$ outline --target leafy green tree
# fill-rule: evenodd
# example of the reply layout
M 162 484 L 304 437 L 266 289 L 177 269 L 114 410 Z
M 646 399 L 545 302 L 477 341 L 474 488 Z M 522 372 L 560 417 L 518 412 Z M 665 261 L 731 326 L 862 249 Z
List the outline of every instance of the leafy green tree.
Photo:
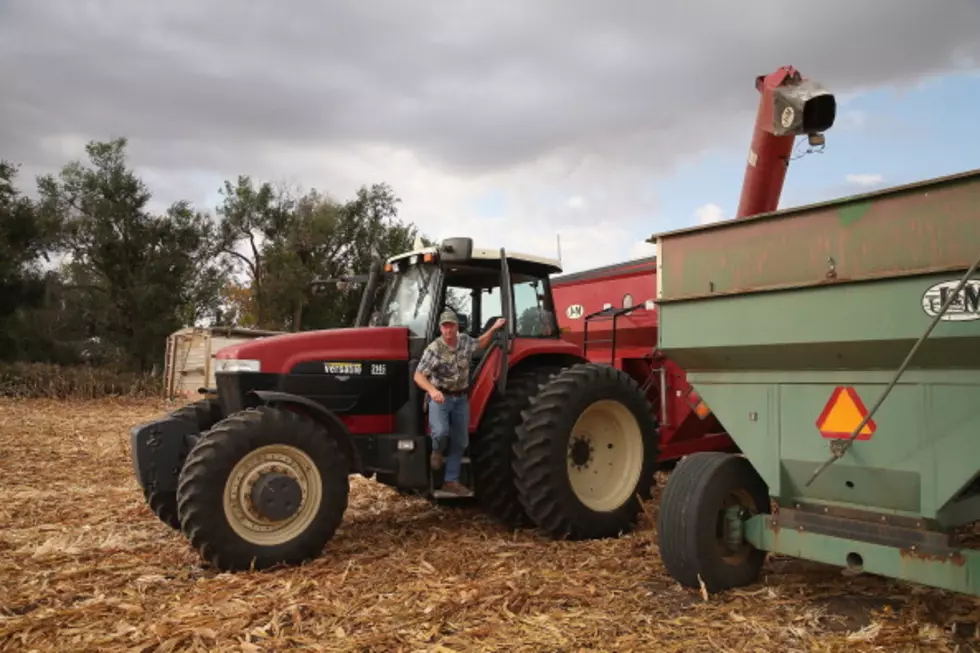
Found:
M 381 183 L 359 189 L 354 198 L 340 206 L 334 205 L 327 211 L 330 216 L 330 237 L 324 241 L 322 252 L 310 252 L 302 261 L 306 272 L 304 288 L 306 292 L 301 305 L 294 304 L 291 324 L 298 329 L 303 326 L 299 319 L 305 307 L 306 313 L 305 325 L 310 328 L 320 328 L 350 326 L 354 323 L 364 287 L 356 284 L 344 289 L 328 286 L 315 297 L 310 290 L 314 278 L 338 278 L 366 273 L 375 258 L 383 260 L 395 254 L 411 249 L 419 232 L 414 225 L 404 223 L 398 218 L 397 207 L 400 201 L 388 184 Z
M 43 340 L 40 333 L 33 328 L 31 312 L 43 306 L 52 277 L 51 271 L 43 270 L 42 263 L 48 261 L 58 234 L 58 222 L 42 215 L 33 201 L 22 195 L 16 186 L 17 166 L 5 161 L 0 161 L 0 359 L 9 360 L 21 359 L 33 355 L 40 356 L 52 344 Z
M 176 202 L 161 216 L 147 210 L 152 195 L 143 182 L 127 165 L 125 150 L 128 140 L 121 138 L 106 142 L 90 142 L 85 148 L 91 163 L 72 162 L 64 167 L 57 178 L 51 175 L 39 178 L 41 214 L 61 224 L 60 248 L 71 260 L 65 271 L 66 286 L 75 293 L 75 305 L 91 307 L 82 322 L 104 353 L 101 358 L 135 370 L 146 371 L 162 358 L 166 336 L 178 328 L 213 315 L 226 271 L 217 255 L 220 250 L 215 227 L 207 215 L 192 210 L 186 202 Z
M 343 290 L 331 286 L 314 293 L 313 281 L 318 278 L 337 278 L 367 272 L 373 256 L 384 258 L 411 247 L 417 234 L 416 227 L 402 223 L 397 216 L 398 199 L 387 183 L 360 188 L 353 199 L 342 203 L 313 188 L 298 198 L 266 181 L 257 186 L 248 176 L 240 176 L 235 184 L 226 181 L 222 192 L 224 199 L 218 211 L 221 217 L 222 249 L 237 260 L 250 292 L 237 284 L 224 289 L 230 304 L 226 316 L 263 328 L 286 330 L 348 326 L 354 322 L 363 288 L 357 285 Z
M 240 175 L 234 184 L 226 180 L 220 192 L 224 199 L 216 212 L 220 215 L 219 238 L 219 247 L 222 252 L 235 260 L 235 272 L 245 272 L 254 312 L 254 326 L 262 328 L 274 328 L 274 320 L 269 314 L 267 305 L 273 295 L 267 296 L 265 285 L 266 268 L 265 251 L 268 245 L 282 239 L 291 230 L 296 204 L 288 192 L 265 181 L 257 187 L 248 175 Z

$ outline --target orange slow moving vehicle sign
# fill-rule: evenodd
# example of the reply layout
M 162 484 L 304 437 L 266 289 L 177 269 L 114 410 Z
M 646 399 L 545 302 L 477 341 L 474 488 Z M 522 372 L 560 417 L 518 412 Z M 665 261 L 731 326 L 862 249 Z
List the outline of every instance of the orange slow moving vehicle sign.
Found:
M 824 438 L 833 439 L 849 439 L 854 431 L 868 414 L 868 410 L 855 389 L 849 386 L 838 386 L 832 393 L 822 412 L 816 422 L 816 427 Z M 874 419 L 868 421 L 862 429 L 856 440 L 869 440 L 877 429 Z

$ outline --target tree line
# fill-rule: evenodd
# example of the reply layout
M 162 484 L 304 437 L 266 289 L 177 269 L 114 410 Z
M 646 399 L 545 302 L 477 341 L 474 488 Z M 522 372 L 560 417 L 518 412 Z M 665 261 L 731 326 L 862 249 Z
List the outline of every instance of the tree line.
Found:
M 411 248 L 419 232 L 415 225 L 398 219 L 399 199 L 386 182 L 360 187 L 352 198 L 340 201 L 316 189 L 298 190 L 245 175 L 224 182 L 214 214 L 178 200 L 161 212 L 150 211 L 152 192 L 127 162 L 125 137 L 107 141 L 91 141 L 86 147 L 87 161 L 70 161 L 56 173 L 37 177 L 35 198 L 24 192 L 17 163 L 0 160 L 0 361 L 97 366 L 144 374 L 163 362 L 166 337 L 181 327 L 206 323 L 288 331 L 351 325 L 357 313 L 360 287 L 338 288 L 330 284 L 315 292 L 312 282 L 315 278 L 334 278 L 366 271 L 373 256 L 386 256 Z

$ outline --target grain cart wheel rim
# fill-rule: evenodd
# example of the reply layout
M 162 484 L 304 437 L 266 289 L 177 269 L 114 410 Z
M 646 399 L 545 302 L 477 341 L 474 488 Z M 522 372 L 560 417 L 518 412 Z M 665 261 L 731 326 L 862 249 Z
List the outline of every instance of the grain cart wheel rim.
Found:
M 733 566 L 743 564 L 753 551 L 753 547 L 742 536 L 741 524 L 736 526 L 732 522 L 732 511 L 737 512 L 736 519 L 743 523 L 751 517 L 759 514 L 751 493 L 741 486 L 730 491 L 722 501 L 721 507 L 717 514 L 716 523 L 716 544 L 721 558 L 725 563 Z
M 318 513 L 322 499 L 322 478 L 313 460 L 302 449 L 280 443 L 261 447 L 246 454 L 233 468 L 225 485 L 224 500 L 225 515 L 234 532 L 247 541 L 260 546 L 273 546 L 287 542 L 301 534 L 312 522 Z M 274 519 L 264 514 L 260 507 L 256 505 L 256 492 L 263 481 L 273 477 L 289 479 L 298 486 L 300 498 L 299 505 L 288 505 L 289 514 L 282 519 Z
M 629 499 L 637 484 L 643 467 L 643 439 L 639 424 L 630 411 L 618 401 L 606 399 L 594 403 L 584 410 L 574 424 L 568 442 L 567 471 L 571 487 L 580 501 L 592 510 L 603 512 L 613 510 L 622 505 Z

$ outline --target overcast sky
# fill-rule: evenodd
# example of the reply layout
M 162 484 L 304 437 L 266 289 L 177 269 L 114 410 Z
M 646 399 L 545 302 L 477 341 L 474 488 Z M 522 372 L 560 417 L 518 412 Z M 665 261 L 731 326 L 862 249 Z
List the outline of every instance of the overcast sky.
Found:
M 22 164 L 23 182 L 80 156 L 87 140 L 128 136 L 132 160 L 162 204 L 184 197 L 212 210 L 221 181 L 239 174 L 312 186 L 346 199 L 359 185 L 387 180 L 403 199 L 402 214 L 433 237 L 471 233 L 490 246 L 502 245 L 544 255 L 555 254 L 555 235 L 560 232 L 566 270 L 605 264 L 645 251 L 638 245 L 653 232 L 722 216 L 738 197 L 713 197 L 711 176 L 703 174 L 702 200 L 689 199 L 703 213 L 667 214 L 672 188 L 662 180 L 710 149 L 738 153 L 725 164 L 726 179 L 740 181 L 757 101 L 753 78 L 788 63 L 837 92 L 845 119 L 849 102 L 882 87 L 913 88 L 926 77 L 980 68 L 980 2 L 969 0 L 926 1 L 878 0 L 807 2 L 683 2 L 668 8 L 648 0 L 353 1 L 133 0 L 0 0 L 0 157 Z M 976 114 L 973 106 L 942 106 L 937 112 Z M 877 170 L 840 170 L 842 184 L 846 173 L 872 179 Z M 790 174 L 807 175 L 806 158 Z M 846 124 L 827 138 L 846 138 Z

